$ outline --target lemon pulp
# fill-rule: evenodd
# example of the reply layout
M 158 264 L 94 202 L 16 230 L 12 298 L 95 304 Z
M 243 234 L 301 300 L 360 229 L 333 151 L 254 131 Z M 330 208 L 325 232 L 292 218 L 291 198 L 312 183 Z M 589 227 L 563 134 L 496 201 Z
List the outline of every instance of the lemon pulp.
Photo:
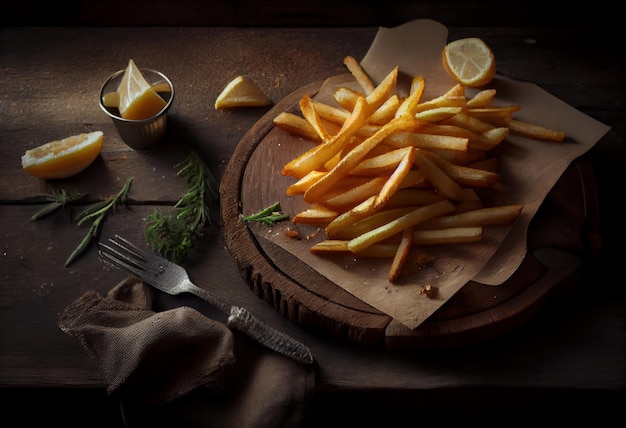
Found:
M 478 87 L 486 85 L 494 78 L 496 65 L 493 53 L 483 40 L 476 38 L 465 38 L 448 43 L 444 48 L 442 52 L 442 58 L 444 67 L 449 74 L 458 82 L 468 87 Z
M 96 158 L 99 154 L 101 150 L 103 142 L 103 131 L 95 131 L 88 133 L 84 133 L 49 142 L 35 148 L 26 151 L 22 158 L 22 167 L 24 171 L 33 176 L 44 179 L 57 179 L 70 177 L 86 169 Z

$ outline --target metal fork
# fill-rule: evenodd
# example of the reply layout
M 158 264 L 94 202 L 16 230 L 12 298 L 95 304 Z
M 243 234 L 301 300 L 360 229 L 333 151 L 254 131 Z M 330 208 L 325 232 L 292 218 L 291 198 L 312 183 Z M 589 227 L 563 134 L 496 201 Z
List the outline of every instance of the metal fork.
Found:
M 184 268 L 162 257 L 142 250 L 127 240 L 115 234 L 114 238 L 109 238 L 107 243 L 99 243 L 99 255 L 102 260 L 130 273 L 145 282 L 166 293 L 173 295 L 184 293 L 190 293 L 204 300 L 215 307 L 228 316 L 227 325 L 232 329 L 243 333 L 267 347 L 302 363 L 310 364 L 314 361 L 311 352 L 304 344 L 282 332 L 278 331 L 262 321 L 254 317 L 247 309 L 237 306 L 233 306 L 207 291 L 193 284 Z

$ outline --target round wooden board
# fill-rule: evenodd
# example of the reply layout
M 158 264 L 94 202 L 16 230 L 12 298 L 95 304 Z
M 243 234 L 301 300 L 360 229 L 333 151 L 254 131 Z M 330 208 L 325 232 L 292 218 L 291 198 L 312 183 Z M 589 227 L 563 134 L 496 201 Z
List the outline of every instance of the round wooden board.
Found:
M 507 333 L 531 317 L 545 299 L 554 292 L 565 290 L 576 282 L 582 262 L 595 248 L 589 249 L 589 238 L 598 243 L 597 195 L 594 176 L 590 164 L 583 158 L 576 160 L 566 171 L 551 191 L 530 225 L 528 236 L 528 253 L 521 266 L 507 282 L 497 287 L 489 286 L 470 281 L 426 321 L 413 331 L 350 294 L 277 245 L 264 238 L 260 228 L 244 222 L 240 215 L 259 209 L 259 194 L 275 185 L 286 190 L 285 179 L 275 168 L 267 166 L 275 155 L 267 145 L 260 144 L 273 128 L 273 120 L 279 112 L 296 110 L 303 94 L 315 95 L 324 82 L 316 82 L 296 91 L 277 104 L 257 122 L 237 146 L 227 167 L 220 186 L 221 212 L 227 249 L 242 277 L 254 293 L 290 320 L 315 333 L 355 344 L 393 349 L 428 349 L 461 346 L 488 340 Z M 274 201 L 263 201 L 268 205 Z

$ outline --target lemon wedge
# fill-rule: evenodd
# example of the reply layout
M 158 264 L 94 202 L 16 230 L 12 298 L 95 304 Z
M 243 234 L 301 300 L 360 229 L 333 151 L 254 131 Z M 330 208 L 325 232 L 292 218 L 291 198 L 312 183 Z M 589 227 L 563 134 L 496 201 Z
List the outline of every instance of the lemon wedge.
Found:
M 267 106 L 271 104 L 270 100 L 252 80 L 244 76 L 238 76 L 229 83 L 218 96 L 215 102 L 215 110 L 239 107 L 258 107 Z
M 107 93 L 102 96 L 102 103 L 105 107 L 112 108 L 118 108 L 120 99 L 117 90 L 112 92 Z M 152 89 L 157 93 L 162 92 L 171 92 L 171 87 L 165 82 L 161 81 L 152 85 Z
M 137 120 L 141 120 L 150 118 L 158 114 L 167 104 L 165 100 L 155 91 L 153 86 L 147 82 L 140 70 L 131 58 L 125 71 L 117 91 L 118 100 L 118 108 L 123 119 Z
M 32 176 L 44 179 L 58 179 L 70 177 L 86 169 L 97 157 L 101 151 L 104 135 L 102 131 L 96 131 L 71 136 L 58 140 L 51 141 L 35 148 L 26 151 L 21 159 L 23 170 Z

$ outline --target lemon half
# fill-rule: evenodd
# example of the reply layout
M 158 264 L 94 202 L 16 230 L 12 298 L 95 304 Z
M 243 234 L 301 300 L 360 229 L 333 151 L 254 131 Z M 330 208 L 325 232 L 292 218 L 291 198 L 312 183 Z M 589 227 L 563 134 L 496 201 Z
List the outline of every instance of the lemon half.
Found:
M 478 87 L 486 85 L 495 77 L 496 65 L 493 53 L 487 44 L 480 38 L 472 37 L 470 38 L 458 39 L 447 44 L 442 51 L 442 57 L 443 65 L 447 72 L 459 83 L 468 87 Z

